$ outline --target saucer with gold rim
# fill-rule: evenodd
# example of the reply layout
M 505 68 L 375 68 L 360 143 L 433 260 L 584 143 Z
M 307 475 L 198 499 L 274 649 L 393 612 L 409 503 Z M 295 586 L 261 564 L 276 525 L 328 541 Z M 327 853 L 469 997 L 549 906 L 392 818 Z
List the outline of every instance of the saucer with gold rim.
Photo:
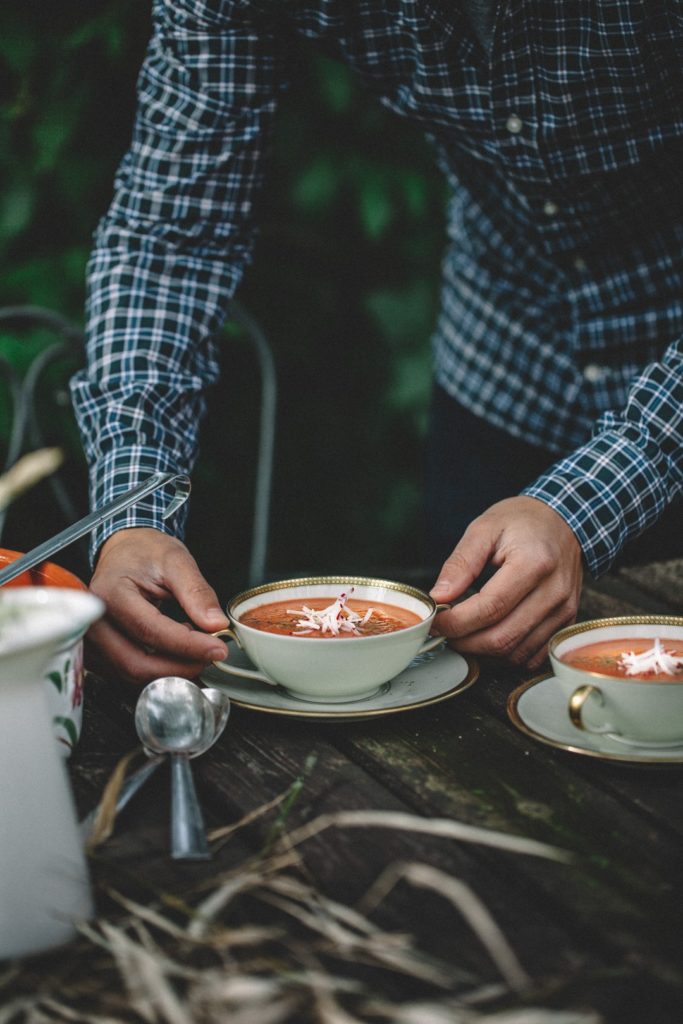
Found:
M 382 716 L 420 708 L 444 701 L 467 690 L 478 679 L 479 669 L 477 661 L 445 647 L 416 656 L 408 668 L 380 687 L 376 693 L 361 700 L 333 703 L 320 703 L 296 698 L 280 688 L 259 681 L 229 676 L 210 665 L 200 675 L 202 683 L 225 691 L 234 705 L 256 711 L 304 719 L 343 721 Z M 242 667 L 253 667 L 246 654 L 230 641 L 228 660 Z M 312 641 L 317 643 L 334 641 Z
M 507 702 L 508 717 L 521 732 L 544 744 L 566 751 L 604 760 L 631 764 L 670 765 L 683 764 L 683 744 L 655 748 L 633 743 L 627 744 L 607 734 L 595 734 L 582 731 L 573 725 L 568 714 L 566 697 L 553 674 L 549 673 L 527 680 L 510 693 Z

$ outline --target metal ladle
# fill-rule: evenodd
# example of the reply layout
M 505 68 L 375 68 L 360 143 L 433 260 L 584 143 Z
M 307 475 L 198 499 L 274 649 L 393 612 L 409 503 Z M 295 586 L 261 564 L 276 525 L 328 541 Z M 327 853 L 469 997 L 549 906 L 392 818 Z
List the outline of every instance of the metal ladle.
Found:
M 144 481 L 83 518 L 14 561 L 0 571 L 0 587 L 27 570 L 46 560 L 119 512 L 124 510 L 166 484 L 173 482 L 175 486 L 175 493 L 163 515 L 164 520 L 169 518 L 186 500 L 190 492 L 190 480 L 186 475 L 169 472 L 155 474 Z
M 154 680 L 141 691 L 136 707 L 135 722 L 138 735 L 146 748 L 160 754 L 169 754 L 171 763 L 172 798 L 171 821 L 171 854 L 174 859 L 200 860 L 210 858 L 203 819 L 192 776 L 189 758 L 212 743 L 216 733 L 216 713 L 214 705 L 195 684 L 181 677 L 169 676 Z

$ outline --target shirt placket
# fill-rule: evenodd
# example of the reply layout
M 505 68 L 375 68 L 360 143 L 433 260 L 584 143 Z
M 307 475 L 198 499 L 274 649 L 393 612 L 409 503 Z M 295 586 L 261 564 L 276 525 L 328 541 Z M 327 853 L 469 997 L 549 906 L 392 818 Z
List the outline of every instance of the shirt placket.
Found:
M 538 146 L 539 125 L 541 112 L 532 69 L 533 54 L 530 49 L 527 32 L 527 22 L 531 15 L 525 3 L 503 5 L 498 13 L 491 53 L 491 125 L 503 173 L 514 185 L 525 214 L 552 248 L 552 238 L 562 230 L 563 201 L 554 189 Z

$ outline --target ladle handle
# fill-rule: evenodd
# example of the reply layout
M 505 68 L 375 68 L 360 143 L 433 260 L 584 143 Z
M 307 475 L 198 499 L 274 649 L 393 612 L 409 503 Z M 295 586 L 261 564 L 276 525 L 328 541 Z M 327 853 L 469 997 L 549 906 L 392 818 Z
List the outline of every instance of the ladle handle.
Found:
M 205 827 L 195 788 L 188 756 L 184 754 L 171 754 L 171 764 L 172 805 L 171 810 L 171 855 L 174 860 L 207 860 L 211 857 L 206 837 Z
M 171 472 L 156 473 L 130 490 L 118 496 L 110 502 L 92 512 L 77 522 L 0 570 L 0 586 L 8 582 L 27 570 L 46 560 L 108 519 L 170 482 L 175 482 L 176 492 L 164 513 L 163 518 L 167 518 L 183 504 L 190 492 L 190 482 L 188 476 Z

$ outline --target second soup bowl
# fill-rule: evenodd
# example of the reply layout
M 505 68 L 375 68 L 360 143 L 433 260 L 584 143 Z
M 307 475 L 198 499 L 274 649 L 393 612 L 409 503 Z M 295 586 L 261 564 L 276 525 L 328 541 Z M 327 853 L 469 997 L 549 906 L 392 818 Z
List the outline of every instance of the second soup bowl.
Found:
M 232 637 L 257 667 L 251 670 L 230 663 L 230 659 L 213 664 L 225 673 L 284 687 L 291 696 L 306 701 L 333 703 L 359 700 L 375 694 L 380 686 L 404 670 L 418 654 L 431 650 L 444 642 L 444 637 L 429 637 L 429 631 L 436 613 L 445 606 L 437 605 L 431 597 L 419 589 L 393 581 L 340 575 L 292 579 L 263 585 L 241 593 L 231 600 L 226 610 L 232 626 L 214 635 Z M 304 635 L 269 631 L 245 624 L 241 619 L 250 611 L 275 602 L 285 602 L 287 609 L 301 610 L 317 599 L 330 604 L 340 598 L 343 593 L 352 601 L 366 602 L 370 605 L 391 606 L 410 621 L 393 631 L 367 635 L 348 633 L 344 636 L 314 635 L 315 629 Z M 294 632 L 302 632 L 304 628 L 293 626 Z
M 683 617 L 649 615 L 597 620 L 572 625 L 560 630 L 549 642 L 549 655 L 555 677 L 567 700 L 567 709 L 572 724 L 579 730 L 596 734 L 606 734 L 627 744 L 654 746 L 677 746 L 683 743 L 683 670 L 679 667 L 668 671 L 657 671 L 656 660 L 651 664 L 656 643 L 676 653 L 679 660 L 683 651 Z M 632 660 L 637 651 L 650 665 L 645 672 L 637 670 L 638 658 L 627 671 L 623 664 L 624 656 Z

